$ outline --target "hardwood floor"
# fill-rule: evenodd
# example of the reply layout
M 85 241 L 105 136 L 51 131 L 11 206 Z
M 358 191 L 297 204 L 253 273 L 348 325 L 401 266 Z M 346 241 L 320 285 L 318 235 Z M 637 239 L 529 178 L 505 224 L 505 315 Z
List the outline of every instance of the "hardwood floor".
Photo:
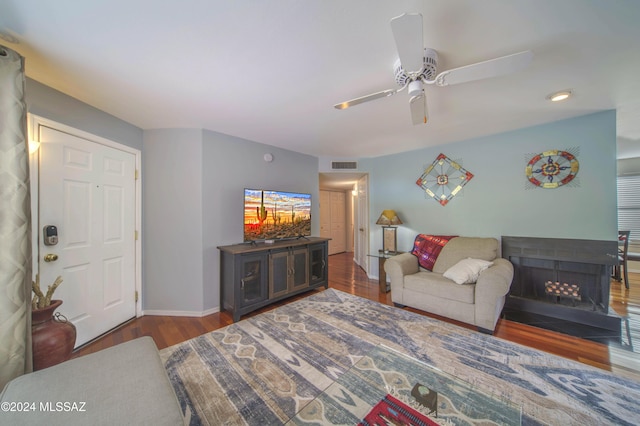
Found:
M 624 285 L 616 281 L 612 281 L 611 297 L 611 307 L 623 317 L 628 317 L 630 344 L 626 349 L 594 342 L 506 320 L 500 319 L 494 334 L 495 337 L 538 349 L 607 370 L 611 370 L 634 376 L 640 381 L 640 318 L 640 273 L 629 273 L 631 290 L 626 290 Z M 161 349 L 228 325 L 232 323 L 231 317 L 225 311 L 200 318 L 191 317 L 147 316 L 134 319 L 79 349 L 74 352 L 74 357 L 85 355 L 142 336 L 152 336 L 157 346 Z M 391 304 L 391 293 L 380 293 L 377 280 L 369 280 L 363 270 L 353 262 L 352 252 L 329 256 L 329 287 L 386 304 Z M 310 292 L 267 307 L 244 317 L 245 318 L 309 295 Z M 405 308 L 414 312 L 439 319 L 475 330 L 472 326 L 409 308 Z

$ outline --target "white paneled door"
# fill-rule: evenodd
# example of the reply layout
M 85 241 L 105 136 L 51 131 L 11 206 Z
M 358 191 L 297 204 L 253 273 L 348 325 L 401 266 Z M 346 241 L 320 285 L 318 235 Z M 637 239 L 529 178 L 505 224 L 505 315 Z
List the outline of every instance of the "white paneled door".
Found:
M 327 238 L 331 238 L 331 214 L 330 207 L 331 203 L 330 198 L 330 191 L 319 190 L 320 206 L 320 237 Z
M 328 245 L 328 255 L 345 252 L 347 248 L 346 245 L 346 206 L 345 193 L 343 192 L 320 190 L 320 236 L 330 238 Z
M 329 254 L 341 253 L 346 251 L 346 207 L 345 192 L 330 191 L 330 210 L 331 232 L 332 241 L 329 241 Z
M 368 266 L 369 242 L 368 238 L 369 230 L 368 222 L 369 218 L 368 197 L 368 176 L 363 176 L 358 180 L 357 187 L 358 196 L 357 194 L 355 221 L 354 226 L 357 230 L 355 238 L 354 258 L 357 264 L 369 274 Z
M 135 172 L 136 158 L 134 154 L 68 134 L 45 126 L 40 126 L 38 130 L 40 143 L 39 182 L 39 270 L 41 287 L 44 291 L 60 275 L 64 280 L 53 296 L 64 301 L 58 311 L 75 325 L 77 330 L 76 346 L 81 345 L 136 316 L 136 258 L 135 239 L 136 195 Z M 56 226 L 58 240 L 56 245 L 46 245 L 44 227 Z

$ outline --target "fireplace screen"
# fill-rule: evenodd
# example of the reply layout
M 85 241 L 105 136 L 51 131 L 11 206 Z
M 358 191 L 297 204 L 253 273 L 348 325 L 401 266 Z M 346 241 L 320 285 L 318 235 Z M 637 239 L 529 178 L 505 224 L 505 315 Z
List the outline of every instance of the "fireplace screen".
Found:
M 603 295 L 601 280 L 601 276 L 603 272 L 603 265 L 599 265 L 562 261 L 511 256 L 509 260 L 514 264 L 515 272 L 514 279 L 510 293 L 510 297 L 519 297 L 536 300 L 542 302 L 560 305 L 578 309 L 606 312 L 608 311 L 608 295 Z

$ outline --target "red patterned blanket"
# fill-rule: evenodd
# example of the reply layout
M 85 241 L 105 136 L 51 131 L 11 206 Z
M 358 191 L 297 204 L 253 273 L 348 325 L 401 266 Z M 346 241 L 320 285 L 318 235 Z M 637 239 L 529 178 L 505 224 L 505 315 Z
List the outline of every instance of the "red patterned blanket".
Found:
M 432 271 L 438 256 L 444 246 L 450 240 L 457 236 L 428 235 L 424 234 L 420 234 L 416 236 L 413 249 L 411 253 L 418 257 L 418 261 L 420 266 L 430 271 Z

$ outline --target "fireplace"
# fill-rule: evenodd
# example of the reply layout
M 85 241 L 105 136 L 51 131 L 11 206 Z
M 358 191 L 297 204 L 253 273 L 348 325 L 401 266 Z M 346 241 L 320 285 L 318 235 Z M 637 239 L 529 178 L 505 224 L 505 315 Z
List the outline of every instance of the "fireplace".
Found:
M 571 334 L 589 338 L 589 335 L 604 335 L 620 341 L 622 319 L 614 312 L 609 312 L 609 299 L 611 268 L 617 261 L 617 241 L 520 237 L 502 236 L 502 257 L 508 259 L 514 265 L 514 279 L 505 304 L 504 314 L 507 319 L 538 318 L 538 323 L 540 317 L 552 319 L 553 327 L 545 327 Z

